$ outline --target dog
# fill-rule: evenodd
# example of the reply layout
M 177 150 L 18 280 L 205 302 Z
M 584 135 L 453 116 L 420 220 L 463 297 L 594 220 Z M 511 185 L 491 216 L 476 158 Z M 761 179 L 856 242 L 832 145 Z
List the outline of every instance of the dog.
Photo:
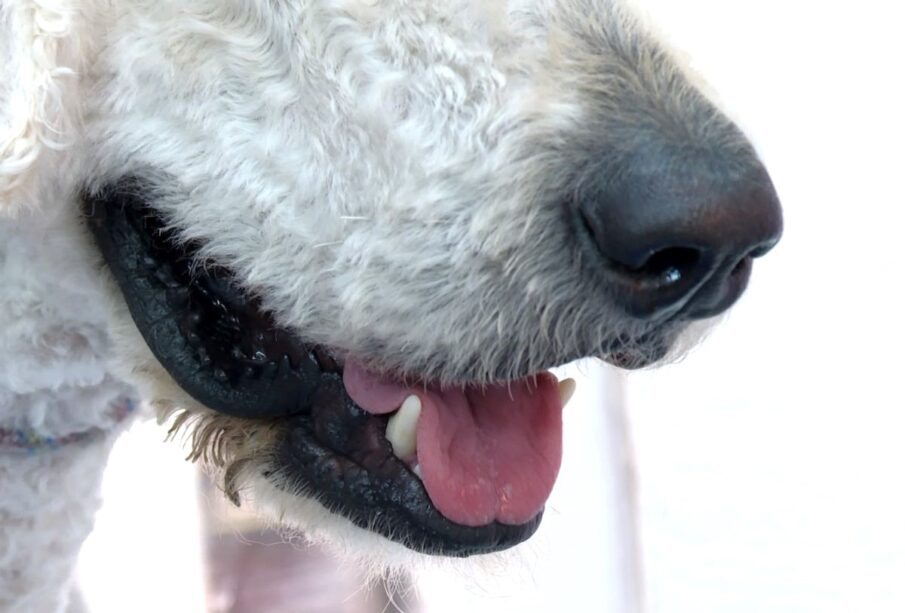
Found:
M 0 7 L 0 264 L 3 276 L 0 381 L 0 561 L 0 603 L 43 611 L 64 610 L 70 598 L 72 563 L 97 507 L 97 484 L 111 443 L 141 400 L 191 439 L 193 457 L 211 468 L 229 499 L 381 565 L 403 564 L 408 555 L 474 556 L 513 547 L 535 532 L 560 465 L 562 408 L 573 387 L 546 370 L 588 356 L 630 369 L 667 361 L 680 353 L 743 294 L 755 259 L 773 248 L 782 233 L 781 206 L 768 174 L 752 146 L 700 83 L 625 4 L 616 0 L 384 0 L 121 0 L 4 0 Z

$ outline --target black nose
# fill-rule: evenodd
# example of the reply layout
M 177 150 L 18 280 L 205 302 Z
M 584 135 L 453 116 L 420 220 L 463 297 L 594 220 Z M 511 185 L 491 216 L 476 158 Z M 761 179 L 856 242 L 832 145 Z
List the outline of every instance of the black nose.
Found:
M 728 309 L 744 291 L 751 273 L 753 259 L 765 254 L 778 242 L 782 231 L 782 215 L 777 195 L 766 171 L 760 163 L 753 159 L 747 163 L 731 165 L 718 160 L 705 164 L 699 161 L 681 160 L 666 168 L 640 165 L 628 172 L 614 173 L 580 195 L 576 212 L 580 225 L 586 232 L 593 255 L 615 291 L 615 297 L 631 315 L 641 318 L 652 318 L 682 312 L 683 316 L 695 319 L 710 317 Z

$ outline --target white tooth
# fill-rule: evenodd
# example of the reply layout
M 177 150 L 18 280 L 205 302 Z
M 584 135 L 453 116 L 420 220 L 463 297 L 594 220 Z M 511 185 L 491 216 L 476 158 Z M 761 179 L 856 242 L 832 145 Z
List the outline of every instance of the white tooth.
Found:
M 407 459 L 413 456 L 416 450 L 416 429 L 422 406 L 419 398 L 414 395 L 407 397 L 397 412 L 390 418 L 386 430 L 386 437 L 391 444 L 395 455 L 401 459 Z
M 418 478 L 423 480 L 422 473 L 420 466 L 420 464 L 416 463 L 412 466 L 412 470 L 414 473 Z
M 559 392 L 561 400 L 561 404 L 563 408 L 565 407 L 572 397 L 576 389 L 576 381 L 570 377 L 559 382 Z

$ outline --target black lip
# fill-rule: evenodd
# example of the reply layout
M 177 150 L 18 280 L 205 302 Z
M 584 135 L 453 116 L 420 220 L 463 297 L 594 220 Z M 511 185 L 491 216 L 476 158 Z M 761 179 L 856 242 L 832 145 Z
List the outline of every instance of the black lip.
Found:
M 202 404 L 220 413 L 249 418 L 287 415 L 304 409 L 316 389 L 320 373 L 317 357 L 258 309 L 256 300 L 245 298 L 221 267 L 197 264 L 191 245 L 181 245 L 145 200 L 150 189 L 136 179 L 128 178 L 97 193 L 83 196 L 84 211 L 97 244 L 122 292 L 133 319 L 151 350 L 179 386 Z
M 314 399 L 311 414 L 292 417 L 288 422 L 285 435 L 276 452 L 276 464 L 281 467 L 273 476 L 275 483 L 284 483 L 283 488 L 300 491 L 314 491 L 322 504 L 341 513 L 361 528 L 371 530 L 422 553 L 460 557 L 494 552 L 511 547 L 529 538 L 537 529 L 542 518 L 541 512 L 525 524 L 513 526 L 496 522 L 481 527 L 467 527 L 449 521 L 436 510 L 427 496 L 422 483 L 407 467 L 393 455 L 391 446 L 384 436 L 386 419 L 372 416 L 361 409 L 349 398 L 338 375 L 326 376 Z
M 285 425 L 284 435 L 274 451 L 275 464 L 266 477 L 287 492 L 305 492 L 358 525 L 422 553 L 457 556 L 494 552 L 516 545 L 534 534 L 541 520 L 542 512 L 525 524 L 513 526 L 496 523 L 478 527 L 461 526 L 446 519 L 434 508 L 421 481 L 394 455 L 384 435 L 387 418 L 368 414 L 349 398 L 341 381 L 341 368 L 322 348 L 305 345 L 280 328 L 236 287 L 228 272 L 215 266 L 199 266 L 193 254 L 197 247 L 179 243 L 150 204 L 152 188 L 139 179 L 129 176 L 94 193 L 82 194 L 84 214 L 97 244 L 121 290 L 132 317 L 152 352 L 180 387 L 205 406 L 219 412 L 243 418 L 279 418 Z

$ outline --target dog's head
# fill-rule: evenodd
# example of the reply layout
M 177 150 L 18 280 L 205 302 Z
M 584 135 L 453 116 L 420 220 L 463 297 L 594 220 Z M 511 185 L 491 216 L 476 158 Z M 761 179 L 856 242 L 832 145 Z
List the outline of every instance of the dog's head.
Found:
M 535 530 L 560 464 L 562 386 L 545 370 L 590 355 L 624 367 L 641 367 L 663 359 L 690 325 L 722 313 L 742 294 L 755 259 L 776 244 L 782 219 L 773 187 L 749 142 L 619 2 L 586 0 L 253 2 L 244 0 L 130 1 L 107 6 L 87 1 L 41 40 L 80 74 L 50 73 L 31 88 L 45 94 L 34 130 L 72 124 L 70 154 L 51 158 L 46 137 L 23 131 L 0 175 L 4 194 L 38 193 L 30 176 L 52 173 L 78 202 L 109 272 L 121 369 L 162 412 L 181 410 L 178 424 L 193 424 L 196 452 L 221 468 L 226 492 L 237 501 L 251 496 L 289 522 L 339 535 L 338 518 L 420 551 L 456 556 L 491 551 L 523 541 Z M 37 3 L 31 15 L 3 9 L 8 22 L 33 20 L 33 32 L 53 25 Z

